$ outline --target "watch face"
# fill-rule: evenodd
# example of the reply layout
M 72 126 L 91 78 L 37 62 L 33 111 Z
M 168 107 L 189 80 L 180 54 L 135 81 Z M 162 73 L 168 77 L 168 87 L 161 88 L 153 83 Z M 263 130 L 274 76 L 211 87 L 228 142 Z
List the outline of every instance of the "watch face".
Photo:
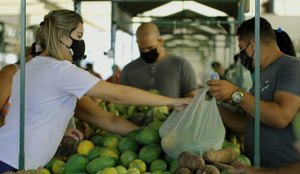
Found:
M 232 97 L 232 101 L 236 103 L 240 103 L 241 102 L 243 98 L 243 94 L 240 92 L 238 91 L 234 93 Z

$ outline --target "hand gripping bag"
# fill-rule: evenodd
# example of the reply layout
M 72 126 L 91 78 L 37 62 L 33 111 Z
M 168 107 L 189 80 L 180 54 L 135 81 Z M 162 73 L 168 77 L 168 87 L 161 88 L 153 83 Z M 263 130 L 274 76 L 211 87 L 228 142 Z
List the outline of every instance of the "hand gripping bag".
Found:
M 215 98 L 208 97 L 206 94 L 209 87 L 206 86 L 198 91 L 196 95 L 186 109 L 179 112 L 173 111 L 168 118 L 159 129 L 159 133 L 162 139 L 161 141 L 161 145 L 164 151 L 170 156 L 174 159 L 177 159 L 180 153 L 184 151 L 190 151 L 198 155 L 201 155 L 205 152 L 209 150 L 217 150 L 221 149 L 225 136 L 225 128 L 219 113 Z

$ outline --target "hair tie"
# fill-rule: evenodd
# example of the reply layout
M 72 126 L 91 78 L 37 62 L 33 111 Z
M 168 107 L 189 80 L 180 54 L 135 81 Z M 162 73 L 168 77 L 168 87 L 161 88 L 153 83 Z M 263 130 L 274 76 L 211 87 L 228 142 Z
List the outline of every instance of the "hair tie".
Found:
M 282 28 L 280 26 L 277 30 L 278 33 L 281 33 L 282 32 Z

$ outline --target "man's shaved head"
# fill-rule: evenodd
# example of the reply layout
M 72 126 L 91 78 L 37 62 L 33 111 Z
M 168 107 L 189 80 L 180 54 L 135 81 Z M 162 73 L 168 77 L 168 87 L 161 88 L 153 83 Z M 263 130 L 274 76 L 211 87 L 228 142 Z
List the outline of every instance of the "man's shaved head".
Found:
M 165 57 L 166 56 L 166 52 L 163 47 L 163 38 L 160 37 L 160 33 L 158 27 L 153 23 L 142 23 L 138 28 L 136 33 L 137 41 L 138 46 L 141 53 L 146 53 L 150 51 L 153 51 L 154 53 L 158 53 L 158 59 L 156 60 L 159 60 Z
M 150 37 L 154 36 L 158 38 L 160 35 L 160 33 L 158 27 L 153 23 L 144 23 L 142 24 L 138 27 L 136 35 L 137 35 L 137 38 L 144 37 Z

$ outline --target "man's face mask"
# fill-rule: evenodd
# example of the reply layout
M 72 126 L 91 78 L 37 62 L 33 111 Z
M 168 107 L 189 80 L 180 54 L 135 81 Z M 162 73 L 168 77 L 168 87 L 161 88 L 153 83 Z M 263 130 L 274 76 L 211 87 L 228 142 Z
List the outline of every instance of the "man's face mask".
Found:
M 249 41 L 245 49 L 241 50 L 239 54 L 239 57 L 241 61 L 241 64 L 247 69 L 251 72 L 255 71 L 254 70 L 252 63 L 253 61 L 253 56 L 254 52 L 251 57 L 247 55 L 246 50 L 250 43 Z
M 150 64 L 154 63 L 158 58 L 159 55 L 157 51 L 157 48 L 154 48 L 147 52 L 144 52 L 140 51 L 141 57 L 144 61 Z
M 71 56 L 72 54 L 73 62 L 78 61 L 79 61 L 86 58 L 86 55 L 84 55 L 85 51 L 85 44 L 84 40 L 79 40 L 73 39 L 70 35 L 70 37 L 72 40 L 72 45 L 68 47 L 66 44 L 65 46 L 69 49 Z

